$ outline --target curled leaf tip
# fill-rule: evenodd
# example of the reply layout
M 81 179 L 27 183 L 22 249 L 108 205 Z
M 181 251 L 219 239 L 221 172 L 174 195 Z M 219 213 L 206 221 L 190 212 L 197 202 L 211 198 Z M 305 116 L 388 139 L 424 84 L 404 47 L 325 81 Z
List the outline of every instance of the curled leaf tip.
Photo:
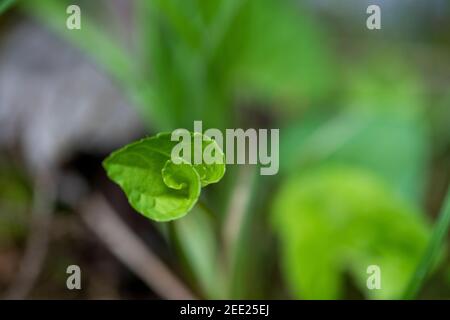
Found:
M 209 184 L 219 182 L 225 172 L 225 161 L 219 161 L 209 164 L 203 162 L 198 165 L 180 158 L 176 165 L 171 157 L 173 148 L 177 145 L 178 141 L 171 141 L 171 133 L 160 133 L 155 136 L 142 139 L 126 146 L 114 152 L 104 160 L 103 165 L 109 178 L 121 187 L 128 199 L 130 204 L 134 209 L 148 218 L 157 221 L 168 221 L 180 218 L 189 212 L 198 200 L 201 192 L 201 188 Z M 215 141 L 202 135 L 202 152 L 207 148 L 213 147 L 219 158 L 224 160 L 224 154 Z M 190 137 L 192 142 L 195 135 L 191 133 Z

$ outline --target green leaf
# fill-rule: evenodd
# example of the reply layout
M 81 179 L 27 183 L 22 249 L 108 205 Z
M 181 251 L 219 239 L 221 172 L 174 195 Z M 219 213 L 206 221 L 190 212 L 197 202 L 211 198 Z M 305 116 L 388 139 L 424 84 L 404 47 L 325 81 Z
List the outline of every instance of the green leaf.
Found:
M 204 164 L 197 164 L 193 165 L 185 159 L 181 159 L 182 163 L 176 165 L 171 159 L 172 149 L 179 143 L 171 140 L 171 133 L 161 133 L 154 137 L 146 138 L 126 146 L 110 155 L 103 164 L 110 179 L 117 183 L 125 192 L 132 207 L 145 216 L 156 221 L 168 221 L 180 218 L 191 210 L 200 195 L 201 187 L 219 181 L 225 173 L 224 154 L 213 140 L 198 133 L 191 133 L 191 145 L 194 149 L 194 138 L 200 134 L 202 143 L 202 152 L 209 146 L 219 150 L 222 163 Z
M 390 116 L 386 114 L 366 114 L 354 111 L 347 111 L 328 120 L 323 117 L 305 116 L 302 123 L 286 128 L 280 146 L 280 155 L 284 159 L 280 172 L 288 173 L 292 170 L 303 169 L 326 163 L 344 163 L 369 170 L 381 176 L 395 188 L 396 192 L 405 198 L 418 204 L 423 200 L 426 178 L 425 174 L 428 163 L 430 151 L 427 130 L 423 124 L 400 117 Z
M 332 79 L 332 66 L 328 52 L 327 40 L 310 13 L 306 9 L 296 5 L 291 1 L 265 0 L 248 0 L 228 32 L 228 51 L 236 52 L 234 74 L 239 89 L 246 88 L 240 93 L 246 95 L 250 94 L 257 97 L 265 97 L 271 100 L 286 102 L 290 104 L 296 104 L 308 102 L 314 99 L 323 97 L 324 93 L 329 90 Z M 220 52 L 226 52 L 223 48 Z
M 347 72 L 343 81 L 345 85 L 343 92 L 344 96 L 345 104 L 348 108 L 369 113 L 383 114 L 398 118 L 418 121 L 423 120 L 426 101 L 424 93 L 424 88 L 419 74 L 417 70 L 406 62 L 401 53 L 387 49 L 385 52 L 381 51 L 374 52 L 370 56 L 360 63 L 354 63 L 345 70 Z M 388 56 L 386 52 L 391 52 Z
M 424 250 L 430 233 L 425 221 L 408 205 L 379 178 L 369 172 L 346 167 L 331 166 L 311 171 L 307 174 L 293 178 L 283 186 L 276 198 L 273 210 L 273 223 L 281 242 L 284 276 L 296 297 L 308 299 L 331 299 L 342 298 L 344 293 L 343 282 L 346 273 L 351 275 L 355 283 L 367 298 L 399 298 Z M 381 290 L 368 290 L 366 284 L 368 276 L 366 270 L 369 265 L 378 265 L 381 269 Z
M 388 60 L 380 59 L 356 67 L 350 71 L 346 96 L 342 104 L 346 107 L 335 116 L 328 111 L 315 110 L 303 116 L 301 123 L 296 123 L 285 129 L 280 147 L 280 152 L 283 159 L 281 170 L 287 172 L 326 161 L 336 163 L 344 163 L 370 170 L 383 177 L 405 198 L 419 204 L 423 201 L 426 182 L 426 173 L 429 166 L 430 148 L 429 131 L 424 114 L 425 105 L 421 86 L 413 69 L 402 66 L 396 59 Z

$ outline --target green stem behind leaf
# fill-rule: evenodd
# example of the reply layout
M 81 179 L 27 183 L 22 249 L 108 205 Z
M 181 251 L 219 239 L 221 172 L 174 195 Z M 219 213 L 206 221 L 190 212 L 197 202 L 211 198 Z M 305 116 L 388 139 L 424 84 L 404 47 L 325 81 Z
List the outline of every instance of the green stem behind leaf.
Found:
M 432 267 L 435 262 L 441 248 L 445 240 L 450 224 L 450 187 L 449 187 L 443 206 L 440 213 L 427 249 L 410 282 L 404 295 L 404 299 L 413 299 L 417 295 Z

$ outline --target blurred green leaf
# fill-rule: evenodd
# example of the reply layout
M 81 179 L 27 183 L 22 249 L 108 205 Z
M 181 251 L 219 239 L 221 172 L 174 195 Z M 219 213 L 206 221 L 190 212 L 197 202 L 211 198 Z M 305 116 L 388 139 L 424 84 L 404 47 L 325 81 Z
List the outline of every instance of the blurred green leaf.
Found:
M 307 12 L 302 12 L 288 1 L 277 2 L 272 0 L 254 1 L 218 1 L 212 4 L 206 0 L 188 1 L 178 8 L 180 17 L 197 5 L 200 9 L 201 17 L 192 15 L 197 24 L 203 26 L 201 45 L 190 45 L 184 40 L 180 38 L 173 21 L 160 15 L 154 16 L 152 25 L 147 36 L 153 40 L 150 44 L 152 67 L 150 78 L 158 97 L 158 118 L 164 118 L 170 127 L 177 126 L 189 126 L 193 120 L 202 119 L 206 126 L 224 128 L 231 120 L 229 109 L 233 107 L 233 100 L 237 94 L 252 99 L 267 98 L 271 101 L 296 104 L 323 96 L 323 92 L 327 90 L 331 77 L 331 66 L 322 34 Z
M 366 117 L 365 119 L 351 114 L 333 115 L 326 111 L 315 111 L 304 114 L 301 122 L 289 125 L 284 128 L 280 147 L 281 157 L 285 160 L 280 164 L 282 172 L 289 172 L 307 166 L 316 165 L 322 161 L 326 160 L 339 150 L 344 147 L 356 136 L 366 129 L 369 124 Z
M 393 191 L 376 176 L 365 171 L 346 167 L 330 166 L 293 178 L 284 184 L 276 197 L 273 209 L 273 224 L 281 242 L 285 280 L 296 297 L 308 299 L 334 299 L 343 297 L 343 288 L 344 274 L 349 273 L 361 291 L 369 298 L 399 298 L 424 250 L 429 234 L 429 229 L 419 214 L 413 214 L 415 210 L 397 197 Z M 381 290 L 368 290 L 366 286 L 367 275 L 366 270 L 369 265 L 378 265 L 381 269 Z
M 422 203 L 430 154 L 430 136 L 425 117 L 425 103 L 423 86 L 414 67 L 409 65 L 402 59 L 400 54 L 394 51 L 385 51 L 377 54 L 354 67 L 348 69 L 348 82 L 343 104 L 352 112 L 360 116 L 361 120 L 367 119 L 371 123 L 349 145 L 346 149 L 335 156 L 351 163 L 356 162 L 361 165 L 371 169 L 385 177 L 398 191 L 410 200 L 418 204 Z
M 167 221 L 179 218 L 183 216 L 192 209 L 200 194 L 201 187 L 219 181 L 225 172 L 224 156 L 221 152 L 222 163 L 207 164 L 203 163 L 194 165 L 184 160 L 179 165 L 172 162 L 171 155 L 172 149 L 179 143 L 171 140 L 171 133 L 161 133 L 154 137 L 146 138 L 126 146 L 110 155 L 103 163 L 109 178 L 118 184 L 125 192 L 132 207 L 148 218 L 158 221 Z M 202 151 L 214 144 L 214 150 L 220 150 L 215 141 L 203 135 Z M 190 135 L 192 140 L 200 133 L 194 133 Z M 190 143 L 194 147 L 194 141 Z
M 238 1 L 224 0 L 214 2 L 202 0 L 137 1 L 137 58 L 119 45 L 83 10 L 82 30 L 71 31 L 60 27 L 65 24 L 67 1 L 45 0 L 38 3 L 28 2 L 24 5 L 32 15 L 37 16 L 80 47 L 93 57 L 114 77 L 119 80 L 130 96 L 134 98 L 146 121 L 151 124 L 159 131 L 170 130 L 176 127 L 187 127 L 195 120 L 202 119 L 207 127 L 226 128 L 232 120 L 232 113 L 227 111 L 232 107 L 236 94 L 258 100 L 263 97 L 277 103 L 298 104 L 323 96 L 323 92 L 329 87 L 331 68 L 323 35 L 309 13 L 299 8 L 291 1 L 257 0 Z
M 423 200 L 423 191 L 425 187 L 426 171 L 430 151 L 427 131 L 423 124 L 387 115 L 370 115 L 354 111 L 356 112 L 346 112 L 329 120 L 324 120 L 316 117 L 306 118 L 300 126 L 293 126 L 285 130 L 280 148 L 281 156 L 285 161 L 281 169 L 285 172 L 327 163 L 342 163 L 370 170 L 378 174 L 393 186 L 397 193 L 418 204 Z
M 398 63 L 386 62 L 382 59 L 361 65 L 350 72 L 347 89 L 342 102 L 343 108 L 335 114 L 327 110 L 318 110 L 304 115 L 301 123 L 288 126 L 284 131 L 280 148 L 281 156 L 284 160 L 281 169 L 285 172 L 325 163 L 341 163 L 370 170 L 384 178 L 400 194 L 410 201 L 420 204 L 424 197 L 423 193 L 426 182 L 426 175 L 430 154 L 430 136 L 423 113 L 425 104 L 421 92 L 421 87 L 413 71 Z
M 353 110 L 362 111 L 372 114 L 384 114 L 392 117 L 418 121 L 423 121 L 425 100 L 424 99 L 424 89 L 417 72 L 414 66 L 409 64 L 403 59 L 402 54 L 391 50 L 384 51 L 376 51 L 360 62 L 350 65 L 346 70 L 346 76 L 344 81 L 343 100 L 345 107 Z
M 241 94 L 246 95 L 251 94 L 271 100 L 286 102 L 290 104 L 304 103 L 323 96 L 328 91 L 332 78 L 332 67 L 329 54 L 330 50 L 326 44 L 326 39 L 319 26 L 313 19 L 312 15 L 304 8 L 291 1 L 261 0 L 248 0 L 228 32 L 229 49 L 236 52 L 234 76 Z

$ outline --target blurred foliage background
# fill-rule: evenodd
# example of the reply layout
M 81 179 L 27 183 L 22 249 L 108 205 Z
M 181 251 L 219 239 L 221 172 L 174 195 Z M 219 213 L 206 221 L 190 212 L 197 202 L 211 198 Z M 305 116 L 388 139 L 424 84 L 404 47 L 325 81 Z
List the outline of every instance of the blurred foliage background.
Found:
M 0 289 L 9 298 L 177 298 L 177 286 L 159 290 L 157 266 L 130 263 L 96 232 L 103 227 L 89 225 L 85 205 L 100 197 L 146 249 L 192 296 L 203 298 L 340 299 L 401 299 L 427 246 L 436 216 L 442 206 L 450 177 L 450 7 L 447 1 L 356 1 L 198 0 L 4 1 L 0 1 L 0 222 Z M 100 162 L 109 152 L 137 138 L 182 127 L 192 130 L 193 120 L 203 120 L 203 128 L 280 128 L 280 173 L 275 176 L 260 176 L 256 167 L 229 165 L 224 180 L 205 191 L 200 204 L 182 220 L 161 224 L 152 223 L 131 210 L 123 194 L 105 176 Z M 445 246 L 417 298 L 450 299 L 450 265 Z M 83 290 L 66 290 L 66 266 L 78 264 L 83 272 Z M 382 12 L 382 30 L 371 31 L 366 28 L 367 5 L 379 4 Z M 81 7 L 81 30 L 66 29 L 67 6 L 76 3 Z M 370 291 L 366 285 L 368 265 L 381 267 L 382 289 Z M 140 254 L 135 246 L 125 246 L 130 257 Z

